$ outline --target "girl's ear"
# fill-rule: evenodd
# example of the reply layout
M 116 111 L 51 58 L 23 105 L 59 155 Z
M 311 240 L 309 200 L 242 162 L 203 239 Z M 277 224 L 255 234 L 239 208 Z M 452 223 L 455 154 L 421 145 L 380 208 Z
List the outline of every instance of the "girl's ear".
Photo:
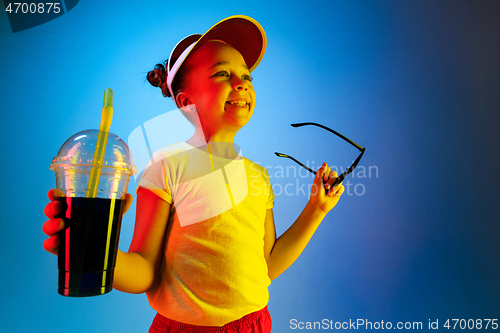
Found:
M 185 92 L 181 92 L 177 94 L 176 99 L 177 104 L 184 112 L 189 113 L 196 113 L 195 105 L 193 104 Z
M 176 96 L 176 104 L 181 108 L 183 108 L 191 104 L 191 103 L 185 92 L 179 92 Z

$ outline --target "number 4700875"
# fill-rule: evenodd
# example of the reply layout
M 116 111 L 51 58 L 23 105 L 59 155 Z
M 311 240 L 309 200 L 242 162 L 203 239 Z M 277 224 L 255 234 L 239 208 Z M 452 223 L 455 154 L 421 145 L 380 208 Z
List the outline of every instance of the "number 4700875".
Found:
M 476 319 L 478 320 L 471 319 L 467 320 L 463 319 L 451 319 L 451 324 L 449 318 L 443 326 L 444 327 L 450 329 L 487 329 L 489 328 L 494 329 L 498 329 L 499 326 L 497 322 L 498 319 Z
M 46 13 L 60 13 L 61 10 L 60 3 L 45 3 L 42 2 L 38 3 L 9 3 L 6 9 L 7 12 L 16 14 L 21 13 L 25 14 L 29 13 L 33 14 L 37 13 L 41 14 Z

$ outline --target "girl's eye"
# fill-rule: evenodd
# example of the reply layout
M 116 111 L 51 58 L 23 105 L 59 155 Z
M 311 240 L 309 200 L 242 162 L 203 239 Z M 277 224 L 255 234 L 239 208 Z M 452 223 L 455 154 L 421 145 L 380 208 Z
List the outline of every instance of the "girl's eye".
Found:
M 222 76 L 229 77 L 229 73 L 226 71 L 221 71 L 216 73 L 211 77 Z
M 216 72 L 216 73 L 212 75 L 212 77 L 216 77 L 221 76 L 226 77 L 230 77 L 230 75 L 227 71 L 223 70 L 223 71 Z M 248 74 L 245 74 L 240 77 L 244 80 L 247 80 L 251 82 L 252 81 L 252 77 Z

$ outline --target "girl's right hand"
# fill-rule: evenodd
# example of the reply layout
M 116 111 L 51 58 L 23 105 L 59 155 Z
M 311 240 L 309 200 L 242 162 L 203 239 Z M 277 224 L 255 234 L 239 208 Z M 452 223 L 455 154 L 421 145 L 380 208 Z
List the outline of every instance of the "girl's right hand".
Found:
M 58 234 L 65 226 L 64 219 L 57 216 L 61 213 L 62 209 L 62 204 L 56 199 L 64 195 L 59 190 L 55 189 L 51 189 L 48 194 L 50 201 L 46 206 L 44 210 L 45 215 L 50 219 L 44 223 L 43 228 L 43 232 L 51 237 L 43 241 L 43 246 L 47 251 L 56 255 L 58 254 L 58 252 L 60 241 Z
M 46 206 L 44 210 L 45 215 L 50 219 L 43 224 L 43 232 L 50 237 L 43 242 L 43 247 L 49 252 L 58 255 L 60 240 L 58 233 L 65 229 L 65 224 L 64 219 L 58 216 L 62 211 L 62 203 L 56 199 L 62 197 L 63 193 L 59 190 L 55 189 L 50 189 L 48 195 L 50 202 Z M 125 196 L 125 206 L 123 207 L 122 214 L 124 214 L 130 207 L 134 197 L 128 192 Z

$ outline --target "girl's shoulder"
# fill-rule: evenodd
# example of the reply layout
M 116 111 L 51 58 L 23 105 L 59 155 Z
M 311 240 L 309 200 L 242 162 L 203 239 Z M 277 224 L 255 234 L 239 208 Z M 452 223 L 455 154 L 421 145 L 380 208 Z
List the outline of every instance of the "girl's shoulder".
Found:
M 249 172 L 255 176 L 258 175 L 265 178 L 269 178 L 269 175 L 267 169 L 259 164 L 247 158 L 242 156 L 243 159 L 245 163 L 246 169 L 252 172 Z
M 184 142 L 180 142 L 167 146 L 163 147 L 159 149 L 153 153 L 153 157 L 162 158 L 176 156 L 174 155 L 185 153 L 191 149 L 192 147 L 187 144 Z

